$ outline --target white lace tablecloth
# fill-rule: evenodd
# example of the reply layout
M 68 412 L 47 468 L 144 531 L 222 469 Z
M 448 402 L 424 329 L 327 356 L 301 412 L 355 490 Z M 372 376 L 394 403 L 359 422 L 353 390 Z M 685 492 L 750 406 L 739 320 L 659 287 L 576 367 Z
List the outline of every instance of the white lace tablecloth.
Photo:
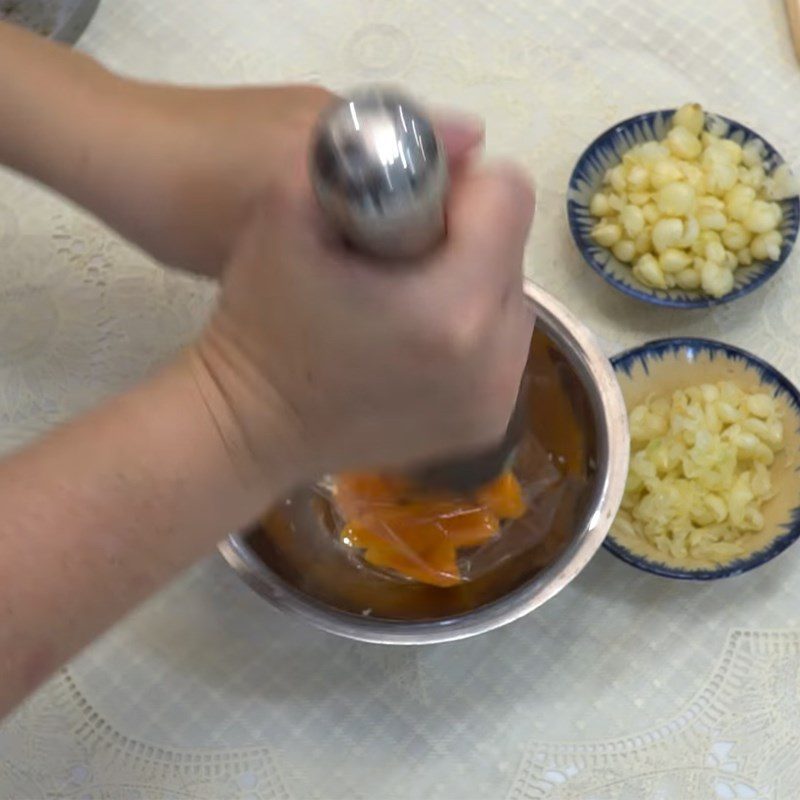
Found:
M 207 798 L 217 800 L 472 800 L 795 800 L 800 794 L 800 546 L 768 565 L 733 580 L 697 586 L 647 576 L 601 553 L 569 588 L 530 618 L 478 639 L 420 650 L 367 646 L 333 638 L 276 614 L 239 582 L 217 558 L 199 565 L 85 652 L 0 729 L 0 798 Z M 800 69 L 793 59 L 781 0 L 224 0 L 106 0 L 81 45 L 115 69 L 140 76 L 183 82 L 322 81 L 336 88 L 375 78 L 400 81 L 430 102 L 463 106 L 487 117 L 489 150 L 522 160 L 537 177 L 540 207 L 526 267 L 593 327 L 610 352 L 646 339 L 681 333 L 716 337 L 754 350 L 800 381 L 797 257 L 757 293 L 720 310 L 694 313 L 656 310 L 616 294 L 582 265 L 569 240 L 564 213 L 565 180 L 581 148 L 604 127 L 628 114 L 696 99 L 761 131 L 796 165 L 800 162 Z M 199 328 L 213 295 L 210 286 L 162 271 L 80 212 L 16 177 L 0 177 L 0 446 L 7 450 L 147 372 Z

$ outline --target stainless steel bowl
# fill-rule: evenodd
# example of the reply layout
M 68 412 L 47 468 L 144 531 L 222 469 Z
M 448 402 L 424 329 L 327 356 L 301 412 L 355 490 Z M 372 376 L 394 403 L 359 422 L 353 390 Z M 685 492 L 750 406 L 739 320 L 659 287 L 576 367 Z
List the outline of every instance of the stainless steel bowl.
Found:
M 556 560 L 529 580 L 495 601 L 465 613 L 435 620 L 415 621 L 397 621 L 349 613 L 319 601 L 293 586 L 269 568 L 253 550 L 244 534 L 232 534 L 219 546 L 223 557 L 247 584 L 276 607 L 305 619 L 318 628 L 351 639 L 386 644 L 429 644 L 471 637 L 505 625 L 530 613 L 556 594 L 574 579 L 600 547 L 611 525 L 621 500 L 628 470 L 629 442 L 626 408 L 611 365 L 591 334 L 566 308 L 540 288 L 528 282 L 525 293 L 537 309 L 539 326 L 566 359 L 585 390 L 593 419 L 595 452 L 595 468 L 585 513 L 570 542 Z
M 96 11 L 100 0 L 0 0 L 0 20 L 6 20 L 20 25 L 49 38 L 71 44 L 78 40 L 88 25 Z

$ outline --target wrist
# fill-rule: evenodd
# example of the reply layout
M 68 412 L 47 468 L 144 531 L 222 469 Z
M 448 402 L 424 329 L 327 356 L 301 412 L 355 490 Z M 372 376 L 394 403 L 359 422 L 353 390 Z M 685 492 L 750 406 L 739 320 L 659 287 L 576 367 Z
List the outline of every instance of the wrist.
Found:
M 163 506 L 175 505 L 176 528 L 186 528 L 192 532 L 191 543 L 185 536 L 179 536 L 181 552 L 174 554 L 176 558 L 197 558 L 226 533 L 246 527 L 289 492 L 293 485 L 278 463 L 267 465 L 264 461 L 254 464 L 227 400 L 205 368 L 195 349 L 191 346 L 154 377 L 113 401 L 113 418 L 127 430 L 116 435 L 125 438 L 133 454 L 132 472 L 152 476 L 154 501 Z
M 186 351 L 185 358 L 197 393 L 224 449 L 230 466 L 240 487 L 247 492 L 255 491 L 262 499 L 266 491 L 272 503 L 312 476 L 304 455 L 299 427 L 291 411 L 270 385 L 254 373 L 247 363 L 212 327 L 208 329 L 197 343 Z

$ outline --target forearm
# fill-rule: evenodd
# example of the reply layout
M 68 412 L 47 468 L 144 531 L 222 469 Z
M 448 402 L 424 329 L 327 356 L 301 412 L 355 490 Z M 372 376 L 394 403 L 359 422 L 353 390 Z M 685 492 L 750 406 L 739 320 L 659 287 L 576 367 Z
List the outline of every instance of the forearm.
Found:
M 3 592 L 0 607 L 0 717 L 59 666 L 104 629 L 189 564 L 208 553 L 226 532 L 250 522 L 286 488 L 277 445 L 275 467 L 261 470 L 257 481 L 240 470 L 246 459 L 237 450 L 239 440 L 225 433 L 236 429 L 214 408 L 213 385 L 203 388 L 187 357 L 152 381 L 59 430 L 29 449 L 0 463 L 0 586 Z
M 85 56 L 0 22 L 0 163 L 31 176 L 78 203 L 165 264 L 215 276 L 220 274 L 247 217 L 263 194 L 286 185 L 287 178 L 305 180 L 307 139 L 321 111 L 331 103 L 331 94 L 311 87 L 260 87 L 217 89 L 197 89 L 148 83 L 116 76 Z
M 114 78 L 94 61 L 64 46 L 49 42 L 11 25 L 0 23 L 0 118 L 4 121 L 0 130 L 0 162 L 58 188 L 77 185 L 91 158 L 95 138 L 104 134 L 113 118 L 101 98 L 111 94 Z
M 161 88 L 115 76 L 90 57 L 0 22 L 0 163 L 39 181 L 91 211 L 110 226 L 169 264 L 210 272 L 223 261 L 229 238 L 213 234 L 215 230 L 226 231 L 225 209 L 216 202 L 213 182 L 203 175 L 202 165 L 213 161 L 197 149 L 192 124 L 181 124 L 177 109 L 181 90 L 171 90 L 168 100 L 160 102 Z M 194 236 L 200 243 L 196 249 L 175 245 L 163 232 L 166 227 L 180 243 L 189 238 L 195 225 L 210 231 L 203 236 Z M 214 215 L 203 213 L 209 205 Z

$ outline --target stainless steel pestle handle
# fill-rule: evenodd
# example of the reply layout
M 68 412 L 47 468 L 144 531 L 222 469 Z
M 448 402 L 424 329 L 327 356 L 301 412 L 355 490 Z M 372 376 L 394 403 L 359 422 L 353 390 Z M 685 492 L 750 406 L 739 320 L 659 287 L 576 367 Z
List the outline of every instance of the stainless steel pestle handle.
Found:
M 395 90 L 369 88 L 357 92 L 336 105 L 320 120 L 312 147 L 310 166 L 313 186 L 321 205 L 349 242 L 365 253 L 385 259 L 414 259 L 435 246 L 445 235 L 444 209 L 448 182 L 446 155 L 431 122 L 416 103 Z
M 310 162 L 311 180 L 320 205 L 348 242 L 362 252 L 386 260 L 413 259 L 423 255 L 438 244 L 445 235 L 445 205 L 448 186 L 447 156 L 430 119 L 416 103 L 397 90 L 382 88 L 367 88 L 356 92 L 335 105 L 321 118 L 311 145 Z M 478 455 L 433 465 L 420 472 L 419 479 L 431 484 L 467 490 L 492 479 L 504 468 L 518 440 L 519 404 L 506 439 L 499 447 Z

